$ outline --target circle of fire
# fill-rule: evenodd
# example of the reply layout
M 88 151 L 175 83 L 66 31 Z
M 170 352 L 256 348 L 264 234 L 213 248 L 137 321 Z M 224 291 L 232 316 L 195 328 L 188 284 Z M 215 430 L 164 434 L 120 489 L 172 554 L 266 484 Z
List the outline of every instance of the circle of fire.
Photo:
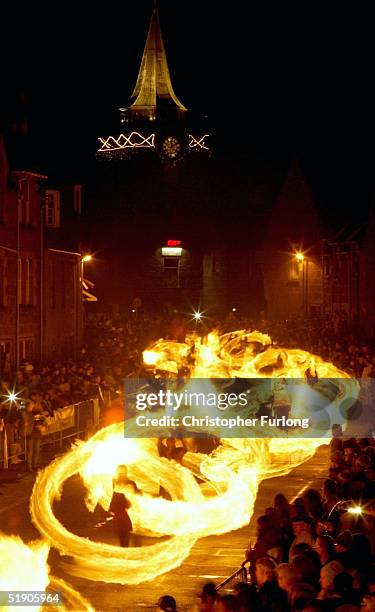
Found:
M 198 538 L 228 532 L 248 524 L 252 515 L 259 485 L 263 478 L 285 474 L 312 456 L 319 445 L 326 443 L 327 439 L 243 438 L 224 438 L 210 455 L 187 451 L 181 464 L 159 457 L 157 439 L 124 438 L 123 423 L 116 423 L 99 431 L 85 443 L 79 442 L 67 453 L 53 462 L 39 474 L 32 493 L 30 509 L 33 522 L 46 540 L 63 554 L 73 557 L 74 563 L 67 569 L 73 574 L 93 580 L 124 584 L 137 584 L 150 580 L 180 565 Z M 266 334 L 242 331 L 221 335 L 213 332 L 204 339 L 194 336 L 187 344 L 161 340 L 144 352 L 144 360 L 157 370 L 177 373 L 183 364 L 189 368 L 191 377 L 208 378 L 250 377 L 303 378 L 309 367 L 318 377 L 346 379 L 341 382 L 340 397 L 355 393 L 355 382 L 344 372 L 319 357 L 302 350 L 275 348 Z M 80 475 L 86 488 L 85 506 L 92 512 L 98 504 L 108 510 L 113 491 L 112 480 L 119 465 L 126 465 L 129 478 L 137 484 L 138 492 L 127 485 L 117 486 L 116 490 L 123 491 L 132 503 L 129 512 L 135 533 L 166 539 L 147 546 L 123 548 L 77 536 L 64 527 L 53 514 L 53 501 L 60 498 L 64 481 L 75 475 Z M 159 496 L 160 486 L 169 494 L 170 500 Z

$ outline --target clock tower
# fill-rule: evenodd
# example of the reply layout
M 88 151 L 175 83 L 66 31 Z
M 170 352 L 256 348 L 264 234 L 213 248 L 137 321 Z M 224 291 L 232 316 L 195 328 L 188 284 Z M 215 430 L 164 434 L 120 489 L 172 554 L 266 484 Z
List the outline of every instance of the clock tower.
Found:
M 173 88 L 160 25 L 158 6 L 154 3 L 137 79 L 127 105 L 119 109 L 121 130 L 117 134 L 99 138 L 98 159 L 114 161 L 103 168 L 103 175 L 112 177 L 108 191 L 103 187 L 103 199 L 108 217 L 111 197 L 115 206 L 111 225 L 112 247 L 120 266 L 118 292 L 141 298 L 144 306 L 180 308 L 189 309 L 192 302 L 198 307 L 202 282 L 202 248 L 207 236 L 207 226 L 212 227 L 212 218 L 208 209 L 207 185 L 211 164 L 202 163 L 210 154 L 208 131 L 202 129 L 203 121 L 180 101 Z M 115 232 L 120 233 L 116 243 Z
M 160 24 L 157 4 L 154 2 L 149 28 L 137 80 L 128 105 L 119 109 L 122 128 L 120 135 L 99 137 L 98 158 L 128 157 L 140 150 L 155 153 L 167 164 L 174 165 L 188 155 L 199 153 L 209 153 L 208 134 L 201 128 L 194 126 L 191 114 L 177 97 L 172 85 Z

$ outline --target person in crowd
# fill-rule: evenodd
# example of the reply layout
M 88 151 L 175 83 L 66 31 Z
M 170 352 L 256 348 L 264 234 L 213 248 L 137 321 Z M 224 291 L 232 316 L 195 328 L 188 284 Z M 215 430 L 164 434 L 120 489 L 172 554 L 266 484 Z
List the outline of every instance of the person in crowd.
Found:
M 157 604 L 158 608 L 158 610 L 160 610 L 164 612 L 177 612 L 177 606 L 176 601 L 173 596 L 167 595 L 160 597 Z
M 303 497 L 304 504 L 306 515 L 313 519 L 314 522 L 320 520 L 324 512 L 322 500 L 320 493 L 314 489 L 307 489 L 304 494 Z
M 300 554 L 294 557 L 293 557 L 290 564 L 293 570 L 297 577 L 297 582 L 311 585 L 318 590 L 319 582 L 319 577 L 320 567 L 318 570 L 314 561 L 304 554 Z
M 320 579 L 321 591 L 319 596 L 323 599 L 327 598 L 327 594 L 332 593 L 333 591 L 333 583 L 336 575 L 344 571 L 344 568 L 338 557 L 336 549 L 335 542 L 331 536 L 327 535 L 322 535 L 317 537 L 316 548 L 321 562 Z
M 340 500 L 337 494 L 338 490 L 338 486 L 336 481 L 332 479 L 325 479 L 323 486 L 323 497 L 322 501 L 323 511 L 323 518 L 328 518 L 330 513 Z
M 199 596 L 200 601 L 199 612 L 212 612 L 215 608 L 215 604 L 217 597 L 217 592 L 214 583 L 211 582 L 204 585 L 201 592 Z
M 39 466 L 41 442 L 45 425 L 45 420 L 42 414 L 36 407 L 34 401 L 28 401 L 23 415 L 22 434 L 26 441 L 27 456 L 26 459 L 28 472 L 36 471 Z
M 313 602 L 316 596 L 316 590 L 313 585 L 308 583 L 298 582 L 291 587 L 290 594 L 290 608 L 292 612 L 296 612 L 300 610 L 305 610 L 306 606 Z
M 234 595 L 228 594 L 229 595 L 224 595 L 218 598 L 216 610 L 219 612 L 238 612 L 240 608 L 238 600 Z
M 292 519 L 292 525 L 294 536 L 295 536 L 291 544 L 291 550 L 295 544 L 300 543 L 304 543 L 309 544 L 312 548 L 315 544 L 315 539 L 312 532 L 312 528 L 313 522 L 311 518 L 305 515 L 306 516 L 297 516 Z
M 291 591 L 291 587 L 296 583 L 298 579 L 297 574 L 295 570 L 291 564 L 285 563 L 280 563 L 276 569 L 277 580 L 279 587 L 286 591 L 289 597 Z
M 8 448 L 8 455 L 12 466 L 22 462 L 19 457 L 23 450 L 20 438 L 20 431 L 22 423 L 22 419 L 19 402 L 16 401 L 9 404 L 6 416 L 6 428 Z
M 276 571 L 277 564 L 271 557 L 264 557 L 257 560 L 255 569 L 256 587 L 255 593 L 256 609 L 265 610 L 272 612 L 285 612 L 288 608 L 287 593 L 278 585 Z

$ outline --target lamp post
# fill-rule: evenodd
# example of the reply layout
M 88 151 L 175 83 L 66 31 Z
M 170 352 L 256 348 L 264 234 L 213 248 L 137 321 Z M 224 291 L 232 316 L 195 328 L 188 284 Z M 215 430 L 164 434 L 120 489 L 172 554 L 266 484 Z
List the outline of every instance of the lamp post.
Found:
M 83 332 L 84 326 L 84 264 L 89 262 L 93 259 L 91 254 L 81 255 L 80 266 L 80 307 L 81 311 L 80 320 L 81 333 L 79 335 Z
M 295 259 L 297 263 L 302 265 L 302 309 L 304 314 L 308 314 L 308 258 L 300 251 L 295 252 Z

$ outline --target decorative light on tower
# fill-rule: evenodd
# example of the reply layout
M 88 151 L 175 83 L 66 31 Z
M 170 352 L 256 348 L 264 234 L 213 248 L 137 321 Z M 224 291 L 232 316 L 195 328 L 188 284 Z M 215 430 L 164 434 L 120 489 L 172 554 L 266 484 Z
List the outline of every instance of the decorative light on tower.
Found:
M 177 97 L 172 85 L 159 19 L 157 3 L 155 2 L 153 8 L 147 37 L 137 80 L 128 106 L 120 108 L 123 131 L 115 136 L 99 137 L 98 157 L 111 158 L 127 156 L 139 149 L 155 151 L 165 161 L 173 164 L 180 160 L 188 153 L 209 153 L 208 136 L 201 128 L 197 130 L 190 125 L 190 115 L 188 110 Z

